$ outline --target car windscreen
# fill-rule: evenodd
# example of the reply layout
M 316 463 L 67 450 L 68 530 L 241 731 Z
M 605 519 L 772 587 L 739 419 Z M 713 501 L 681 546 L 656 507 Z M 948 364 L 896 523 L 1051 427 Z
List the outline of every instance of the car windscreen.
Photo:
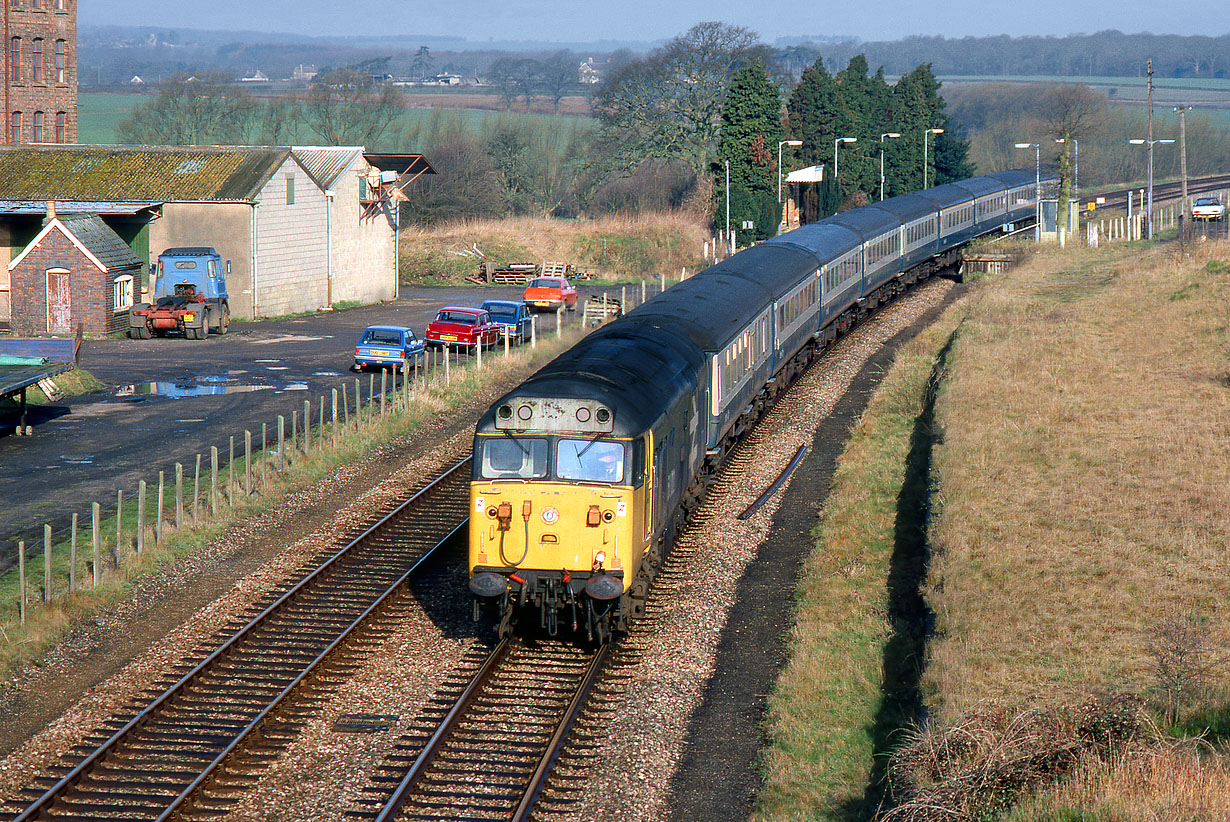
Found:
M 388 330 L 368 329 L 359 344 L 401 346 L 402 342 L 401 333 Z
M 1215 198 L 1198 198 L 1195 202 L 1196 205 L 1218 205 L 1219 201 Z
M 486 479 L 528 479 L 545 477 L 547 473 L 548 444 L 545 438 L 507 436 L 483 439 L 481 447 L 481 476 Z
M 531 281 L 528 285 L 529 288 L 555 288 L 557 289 L 561 287 L 560 281 L 553 279 L 539 278 Z
M 444 322 L 467 325 L 475 325 L 477 319 L 476 315 L 468 313 L 451 311 L 440 311 L 435 318 L 437 322 Z
M 623 480 L 624 454 L 624 447 L 622 443 L 604 440 L 582 439 L 559 439 L 556 445 L 555 474 L 561 479 L 618 483 Z
M 488 310 L 492 318 L 497 321 L 510 323 L 516 321 L 516 311 L 511 309 L 505 308 L 493 307 Z

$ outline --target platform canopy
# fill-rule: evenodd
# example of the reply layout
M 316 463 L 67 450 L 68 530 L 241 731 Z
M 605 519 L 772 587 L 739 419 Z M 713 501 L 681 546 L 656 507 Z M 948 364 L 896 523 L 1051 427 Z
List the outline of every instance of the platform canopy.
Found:
M 785 178 L 786 183 L 815 183 L 822 182 L 824 178 L 824 165 L 815 165 L 788 173 Z

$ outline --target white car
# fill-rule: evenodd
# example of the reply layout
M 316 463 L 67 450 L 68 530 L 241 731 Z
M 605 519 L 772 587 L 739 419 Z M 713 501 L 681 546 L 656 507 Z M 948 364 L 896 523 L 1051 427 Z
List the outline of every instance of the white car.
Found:
M 1192 218 L 1196 220 L 1222 220 L 1225 216 L 1225 205 L 1216 197 L 1199 197 L 1194 202 L 1192 208 Z

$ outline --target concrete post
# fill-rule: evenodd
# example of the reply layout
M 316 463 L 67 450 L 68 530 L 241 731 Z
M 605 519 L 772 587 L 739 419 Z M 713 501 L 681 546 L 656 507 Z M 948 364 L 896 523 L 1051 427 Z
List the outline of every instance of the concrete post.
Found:
M 95 501 L 92 505 L 92 539 L 93 561 L 93 584 L 95 588 L 99 585 L 101 576 L 101 532 L 100 528 L 101 516 L 100 504 Z

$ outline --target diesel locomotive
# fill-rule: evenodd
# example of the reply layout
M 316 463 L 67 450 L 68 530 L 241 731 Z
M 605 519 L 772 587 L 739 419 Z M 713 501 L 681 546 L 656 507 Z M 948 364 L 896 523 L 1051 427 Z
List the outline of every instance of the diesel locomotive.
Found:
M 501 636 L 527 615 L 553 635 L 562 626 L 604 640 L 643 613 L 650 585 L 678 525 L 698 503 L 707 476 L 714 472 L 743 433 L 813 358 L 862 317 L 918 281 L 957 262 L 960 247 L 976 236 L 1000 232 L 1035 219 L 1038 187 L 1034 172 L 1015 170 L 952 183 L 843 212 L 746 249 L 691 277 L 592 333 L 497 401 L 480 419 L 475 434 L 470 494 L 469 571 L 477 618 L 484 605 L 498 614 Z

